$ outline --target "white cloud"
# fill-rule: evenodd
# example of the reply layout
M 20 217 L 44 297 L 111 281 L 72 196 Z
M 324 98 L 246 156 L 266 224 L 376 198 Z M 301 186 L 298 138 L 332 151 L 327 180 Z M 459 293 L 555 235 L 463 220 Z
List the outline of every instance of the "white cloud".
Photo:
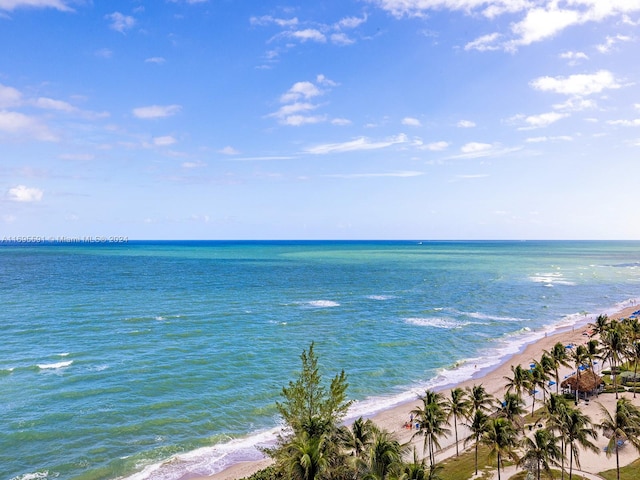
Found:
M 40 97 L 33 101 L 33 104 L 39 108 L 50 110 L 55 110 L 69 113 L 78 111 L 78 109 L 72 105 L 66 102 L 49 98 L 44 97 Z
M 543 113 L 543 114 L 527 116 L 524 120 L 530 126 L 526 128 L 540 128 L 545 127 L 560 120 L 569 116 L 568 114 L 562 113 L 552 112 L 547 113 Z
M 142 119 L 146 119 L 163 118 L 175 115 L 181 110 L 181 105 L 169 105 L 165 106 L 157 105 L 152 105 L 150 106 L 134 108 L 132 112 L 135 117 Z
M 421 126 L 421 123 L 419 119 L 411 117 L 406 117 L 400 122 L 404 125 L 408 126 L 419 127 Z
M 378 173 L 366 173 L 344 174 L 339 174 L 325 175 L 326 177 L 337 178 L 374 178 L 387 177 L 404 178 L 408 178 L 420 176 L 424 175 L 424 172 L 414 171 L 402 171 L 398 172 Z
M 250 23 L 253 25 L 264 25 L 275 24 L 281 27 L 290 27 L 298 25 L 299 21 L 296 17 L 289 19 L 285 19 L 277 18 L 267 15 L 266 16 L 256 17 L 255 16 L 250 18 Z
M 566 100 L 565 102 L 553 105 L 553 108 L 558 110 L 579 111 L 596 108 L 597 104 L 594 100 L 590 99 L 584 99 L 580 97 L 574 97 Z
M 597 45 L 596 48 L 599 52 L 604 54 L 608 53 L 613 50 L 614 45 L 621 42 L 628 42 L 633 41 L 632 37 L 621 35 L 616 35 L 615 37 L 609 36 L 606 37 L 605 43 Z
M 640 119 L 636 119 L 632 120 L 618 120 L 608 121 L 607 123 L 611 125 L 618 125 L 622 126 L 635 127 L 640 126 Z
M 183 162 L 181 166 L 186 169 L 190 169 L 206 167 L 206 163 L 199 161 L 195 162 Z
M 217 152 L 226 155 L 239 155 L 240 151 L 231 146 L 226 146 Z
M 146 59 L 145 58 L 145 63 L 153 63 L 159 65 L 164 64 L 166 61 L 166 59 L 162 57 L 151 57 Z
M 347 126 L 352 124 L 351 120 L 350 120 L 343 118 L 335 118 L 331 120 L 331 124 L 341 126 Z
M 93 53 L 98 57 L 107 59 L 112 58 L 113 54 L 113 51 L 107 48 L 104 48 L 97 50 Z
M 319 73 L 316 77 L 317 84 L 318 83 L 327 86 L 336 86 L 339 84 L 331 80 L 324 75 Z
M 457 127 L 464 128 L 472 128 L 476 126 L 476 123 L 472 121 L 466 120 L 461 120 L 457 123 Z
M 496 44 L 497 40 L 503 36 L 497 32 L 490 34 L 484 35 L 468 43 L 464 46 L 464 50 L 468 50 L 489 51 L 498 50 L 502 48 L 501 46 Z
M 539 137 L 531 137 L 524 140 L 528 143 L 539 143 L 551 141 L 572 141 L 574 137 L 568 136 L 543 136 Z
M 570 95 L 589 95 L 595 93 L 599 93 L 606 89 L 616 89 L 622 87 L 617 82 L 612 73 L 606 70 L 601 70 L 593 74 L 577 74 L 566 77 L 552 77 L 546 76 L 537 78 L 529 83 L 533 88 L 538 90 Z
M 318 30 L 314 29 L 306 29 L 302 30 L 288 32 L 285 35 L 299 40 L 303 42 L 309 41 L 313 41 L 321 43 L 326 43 L 326 36 Z
M 115 12 L 107 15 L 106 14 L 104 18 L 111 21 L 110 28 L 123 34 L 126 30 L 132 29 L 136 22 L 133 17 L 124 15 L 119 12 Z
M 393 145 L 406 143 L 408 139 L 405 135 L 401 134 L 383 141 L 373 141 L 365 137 L 360 137 L 356 139 L 342 143 L 324 144 L 306 149 L 306 153 L 315 154 L 321 154 L 340 153 L 354 151 L 372 150 L 386 148 Z
M 450 144 L 448 142 L 444 141 L 439 141 L 437 142 L 433 142 L 423 146 L 421 149 L 425 149 L 431 151 L 442 151 L 448 148 Z
M 356 28 L 367 21 L 367 16 L 366 14 L 362 17 L 345 17 L 335 24 L 335 29 L 351 29 Z
M 356 42 L 354 40 L 350 38 L 344 33 L 333 33 L 335 34 L 331 34 L 330 38 L 331 42 L 337 45 L 344 45 L 344 46 L 352 44 Z
M 57 157 L 63 160 L 82 161 L 89 161 L 94 159 L 96 157 L 92 154 L 62 154 Z
M 0 108 L 4 108 L 17 106 L 21 104 L 22 100 L 22 96 L 21 92 L 16 89 L 12 87 L 5 86 L 0 83 Z
M 553 36 L 563 30 L 567 27 L 581 22 L 581 17 L 578 11 L 565 9 L 559 9 L 553 5 L 548 9 L 540 8 L 529 9 L 523 20 L 511 26 L 512 31 L 518 38 L 509 42 L 508 47 L 514 47 L 521 45 L 528 45 Z
M 471 142 L 466 144 L 461 147 L 461 152 L 466 154 L 467 153 L 474 153 L 483 152 L 492 149 L 494 145 L 490 144 L 477 142 Z
M 32 187 L 28 187 L 24 185 L 19 185 L 9 189 L 8 194 L 9 200 L 16 202 L 27 203 L 37 202 L 41 201 L 44 193 L 43 190 L 36 188 Z
M 583 52 L 567 51 L 559 55 L 560 58 L 569 61 L 568 63 L 571 67 L 579 64 L 581 60 L 587 60 L 590 58 Z
M 286 103 L 298 100 L 302 98 L 308 99 L 323 94 L 313 83 L 306 81 L 296 82 L 286 93 L 282 95 L 280 99 L 281 103 Z
M 299 126 L 307 124 L 311 124 L 322 123 L 327 120 L 327 116 L 325 115 L 308 116 L 302 115 L 291 115 L 282 119 L 281 122 L 282 124 L 292 126 Z
M 4 10 L 11 11 L 17 8 L 27 7 L 32 8 L 53 8 L 62 11 L 72 11 L 74 10 L 67 5 L 68 2 L 61 0 L 0 0 L 0 9 Z
M 21 137 L 34 138 L 41 141 L 57 141 L 58 139 L 49 129 L 45 124 L 43 124 L 37 119 L 18 112 L 4 111 L 0 111 L 0 135 L 2 132 Z
M 154 137 L 153 140 L 153 145 L 158 146 L 162 147 L 172 145 L 176 143 L 177 141 L 173 136 L 167 135 L 169 136 L 164 136 Z

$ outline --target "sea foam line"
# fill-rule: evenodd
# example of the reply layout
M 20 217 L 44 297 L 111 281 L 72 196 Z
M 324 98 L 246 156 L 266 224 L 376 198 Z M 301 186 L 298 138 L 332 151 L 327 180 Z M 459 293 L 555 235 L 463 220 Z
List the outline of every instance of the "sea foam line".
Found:
M 73 362 L 73 360 L 69 360 L 71 361 L 66 361 L 62 362 L 47 364 L 38 364 L 37 367 L 41 369 L 57 369 L 66 367 L 70 366 Z

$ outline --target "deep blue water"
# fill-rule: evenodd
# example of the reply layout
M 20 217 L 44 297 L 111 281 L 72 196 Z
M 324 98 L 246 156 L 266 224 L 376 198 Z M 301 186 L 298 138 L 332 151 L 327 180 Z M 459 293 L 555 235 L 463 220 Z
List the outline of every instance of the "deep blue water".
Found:
M 178 479 L 187 473 L 211 474 L 226 464 L 259 456 L 254 444 L 268 442 L 279 423 L 274 405 L 282 388 L 297 372 L 300 352 L 314 340 L 323 372 L 328 378 L 344 368 L 349 378 L 349 395 L 357 401 L 353 414 L 370 413 L 413 396 L 428 386 L 439 386 L 469 377 L 475 366 L 490 367 L 548 331 L 618 309 L 622 303 L 640 297 L 640 242 L 316 242 L 132 242 L 117 244 L 0 245 L 0 475 L 1 479 L 98 479 L 131 478 Z

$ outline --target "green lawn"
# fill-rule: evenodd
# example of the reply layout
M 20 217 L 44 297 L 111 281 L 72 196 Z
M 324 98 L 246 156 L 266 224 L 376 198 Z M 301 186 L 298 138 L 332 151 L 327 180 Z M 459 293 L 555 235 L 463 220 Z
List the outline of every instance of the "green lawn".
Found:
M 639 474 L 640 470 L 640 458 L 632 463 L 620 469 L 620 480 L 634 480 L 638 479 Z M 598 474 L 607 480 L 616 480 L 617 476 L 616 469 L 611 469 Z

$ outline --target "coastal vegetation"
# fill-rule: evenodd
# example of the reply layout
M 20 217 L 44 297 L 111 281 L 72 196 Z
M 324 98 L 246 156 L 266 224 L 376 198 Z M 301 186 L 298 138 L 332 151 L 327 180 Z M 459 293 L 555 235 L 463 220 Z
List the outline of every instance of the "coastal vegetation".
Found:
M 613 320 L 601 315 L 591 327 L 591 337 L 585 345 L 556 345 L 539 359 L 534 359 L 528 369 L 520 365 L 511 366 L 511 376 L 505 377 L 505 391 L 502 399 L 492 398 L 481 384 L 466 389 L 454 388 L 447 395 L 427 389 L 411 412 L 411 423 L 404 426 L 413 430 L 412 440 L 419 438 L 419 442 L 400 443 L 393 433 L 382 429 L 369 419 L 358 418 L 349 426 L 344 425 L 344 419 L 352 402 L 347 397 L 348 381 L 344 370 L 326 384 L 320 373 L 313 343 L 301 355 L 301 369 L 297 378 L 282 389 L 283 400 L 275 405 L 286 425 L 275 446 L 265 452 L 274 459 L 274 464 L 252 476 L 250 480 L 360 480 L 421 480 L 485 478 L 479 470 L 497 467 L 497 479 L 502 480 L 501 473 L 505 464 L 516 465 L 537 480 L 548 478 L 575 479 L 575 469 L 580 467 L 580 454 L 589 451 L 601 453 L 595 442 L 601 434 L 608 439 L 605 455 L 616 456 L 616 476 L 607 478 L 624 479 L 626 474 L 618 460 L 619 450 L 627 444 L 640 451 L 640 409 L 627 398 L 618 394 L 630 384 L 635 397 L 640 346 L 640 329 L 636 319 Z M 603 391 L 609 381 L 617 401 L 612 413 L 600 404 L 602 420 L 597 423 L 580 409 L 579 400 Z M 438 463 L 435 455 L 441 450 L 441 440 L 454 435 L 455 457 Z M 601 379 L 593 370 L 598 361 L 609 363 L 609 378 Z M 559 370 L 561 366 L 575 366 L 575 372 L 560 383 Z M 542 391 L 541 407 L 535 410 L 535 395 Z M 531 395 L 531 412 L 525 411 L 525 399 Z M 459 427 L 465 427 L 466 437 L 458 439 Z M 461 454 L 460 444 L 465 448 L 472 447 Z M 624 385 L 618 385 L 619 377 L 624 378 Z M 632 372 L 624 377 L 619 373 Z

